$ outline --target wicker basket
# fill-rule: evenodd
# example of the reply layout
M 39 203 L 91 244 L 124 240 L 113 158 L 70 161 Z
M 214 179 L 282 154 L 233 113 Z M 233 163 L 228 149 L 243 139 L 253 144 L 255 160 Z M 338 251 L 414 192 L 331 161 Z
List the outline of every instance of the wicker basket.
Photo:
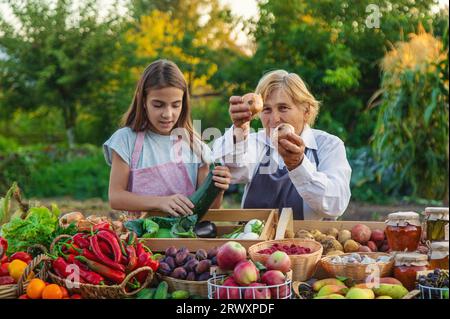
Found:
M 183 290 L 188 291 L 190 295 L 195 295 L 203 297 L 208 297 L 208 281 L 192 281 L 176 279 L 171 277 L 165 276 L 160 276 L 160 279 L 167 282 L 170 292 L 178 290 Z
M 293 239 L 277 240 L 267 241 L 253 245 L 248 249 L 248 253 L 253 261 L 258 262 L 265 263 L 269 256 L 268 254 L 261 254 L 257 251 L 268 248 L 277 243 L 283 245 L 290 245 L 292 244 L 297 245 L 311 249 L 312 253 L 299 255 L 289 255 L 291 260 L 292 278 L 293 281 L 306 281 L 312 277 L 316 269 L 316 267 L 321 257 L 323 249 L 322 245 L 316 241 L 296 239 L 292 238 Z
M 153 270 L 149 267 L 141 267 L 127 275 L 127 276 L 121 284 L 117 285 L 97 285 L 78 283 L 76 288 L 74 287 L 74 283 L 68 280 L 62 278 L 49 271 L 48 274 L 52 281 L 57 284 L 64 287 L 72 294 L 80 294 L 85 299 L 119 299 L 133 296 L 143 289 L 147 287 L 153 278 Z M 135 276 L 142 271 L 148 271 L 149 274 L 143 284 L 138 289 L 131 291 L 126 290 L 127 283 Z
M 38 255 L 29 263 L 21 277 L 16 284 L 8 285 L 0 285 L 0 299 L 16 299 L 25 292 L 29 282 L 29 280 L 26 280 L 38 265 L 40 265 L 45 257 L 45 255 Z M 44 263 L 41 268 L 36 277 L 41 279 L 45 281 L 47 278 L 47 274 L 48 269 L 46 264 Z M 44 253 L 46 250 L 44 247 Z
M 364 264 L 343 264 L 345 265 L 335 264 L 331 263 L 331 259 L 337 256 L 328 256 L 321 259 L 321 265 L 328 274 L 332 277 L 340 276 L 350 278 L 357 282 L 362 282 L 366 279 L 371 270 L 366 268 L 370 265 Z M 392 269 L 394 264 L 394 260 L 392 257 L 389 262 L 385 263 L 376 263 L 379 267 L 379 277 L 386 277 L 391 275 Z M 381 256 L 391 256 L 386 253 L 379 253 L 373 252 L 371 253 L 359 253 L 359 254 L 368 256 L 371 258 L 375 259 Z M 340 257 L 352 255 L 352 253 L 348 253 L 346 254 L 340 255 Z
M 121 284 L 117 285 L 98 285 L 79 283 L 74 288 L 74 283 L 71 281 L 60 277 L 50 271 L 48 273 L 49 276 L 54 283 L 64 287 L 72 294 L 79 294 L 85 299 L 118 299 L 133 296 L 149 285 L 153 278 L 154 273 L 150 267 L 141 267 L 128 274 Z M 144 271 L 148 271 L 148 275 L 145 281 L 138 289 L 131 291 L 127 291 L 126 287 L 129 281 L 139 273 Z M 60 235 L 54 239 L 50 247 L 50 252 L 55 254 L 55 245 L 60 240 L 72 237 L 68 235 Z

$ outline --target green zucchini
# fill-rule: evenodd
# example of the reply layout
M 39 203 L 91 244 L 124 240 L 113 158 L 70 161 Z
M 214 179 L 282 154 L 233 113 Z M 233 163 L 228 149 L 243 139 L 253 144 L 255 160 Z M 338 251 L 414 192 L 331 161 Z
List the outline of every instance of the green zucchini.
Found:
M 209 168 L 209 172 L 207 176 L 202 184 L 189 198 L 194 205 L 193 213 L 198 215 L 198 222 L 204 216 L 220 192 L 220 189 L 215 186 L 214 183 L 212 171 L 214 170 L 215 165 L 211 164 Z
M 168 286 L 167 282 L 163 281 L 161 281 L 157 288 L 155 293 L 153 299 L 168 299 Z

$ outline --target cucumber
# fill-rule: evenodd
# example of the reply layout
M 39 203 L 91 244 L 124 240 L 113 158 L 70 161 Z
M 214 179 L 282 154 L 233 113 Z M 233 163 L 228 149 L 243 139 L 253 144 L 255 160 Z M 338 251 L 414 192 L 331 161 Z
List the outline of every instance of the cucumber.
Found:
M 153 297 L 156 291 L 156 288 L 146 288 L 148 289 L 144 289 L 137 293 L 137 299 L 153 299 Z
M 188 299 L 189 297 L 189 292 L 184 290 L 178 290 L 173 292 L 172 293 L 172 299 Z
M 153 299 L 168 299 L 168 286 L 167 282 L 163 281 L 161 281 L 157 288 L 155 293 Z
M 194 205 L 193 213 L 198 215 L 198 222 L 204 216 L 221 190 L 214 185 L 212 170 L 213 172 L 215 165 L 211 164 L 209 168 L 209 172 L 207 176 L 202 184 L 189 198 Z

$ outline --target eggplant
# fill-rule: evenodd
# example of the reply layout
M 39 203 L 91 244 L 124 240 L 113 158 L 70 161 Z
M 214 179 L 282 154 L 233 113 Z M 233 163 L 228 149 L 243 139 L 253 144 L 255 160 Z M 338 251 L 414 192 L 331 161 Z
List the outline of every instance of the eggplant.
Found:
M 216 238 L 217 236 L 217 228 L 215 224 L 209 221 L 202 221 L 198 223 L 197 223 L 194 228 L 194 233 L 195 233 L 197 237 L 204 238 Z

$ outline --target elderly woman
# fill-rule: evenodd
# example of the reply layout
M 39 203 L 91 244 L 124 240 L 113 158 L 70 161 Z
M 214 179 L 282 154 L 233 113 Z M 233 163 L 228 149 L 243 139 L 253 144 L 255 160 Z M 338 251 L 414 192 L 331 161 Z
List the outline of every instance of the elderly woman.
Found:
M 250 133 L 250 122 L 253 114 L 248 104 L 243 103 L 242 97 L 234 96 L 230 98 L 229 113 L 234 125 L 214 145 L 215 157 L 221 159 L 230 169 L 232 176 L 232 183 L 246 183 L 242 204 L 242 208 L 276 208 L 280 210 L 286 206 L 293 209 L 295 219 L 334 219 L 343 214 L 347 207 L 351 196 L 350 186 L 351 169 L 347 160 L 344 144 L 339 138 L 323 131 L 311 128 L 318 114 L 319 104 L 298 75 L 278 69 L 267 74 L 260 80 L 255 93 L 262 95 L 263 107 L 260 116 L 264 129 L 257 133 Z M 283 123 L 291 124 L 294 132 L 281 134 L 279 139 L 272 139 L 274 129 Z

